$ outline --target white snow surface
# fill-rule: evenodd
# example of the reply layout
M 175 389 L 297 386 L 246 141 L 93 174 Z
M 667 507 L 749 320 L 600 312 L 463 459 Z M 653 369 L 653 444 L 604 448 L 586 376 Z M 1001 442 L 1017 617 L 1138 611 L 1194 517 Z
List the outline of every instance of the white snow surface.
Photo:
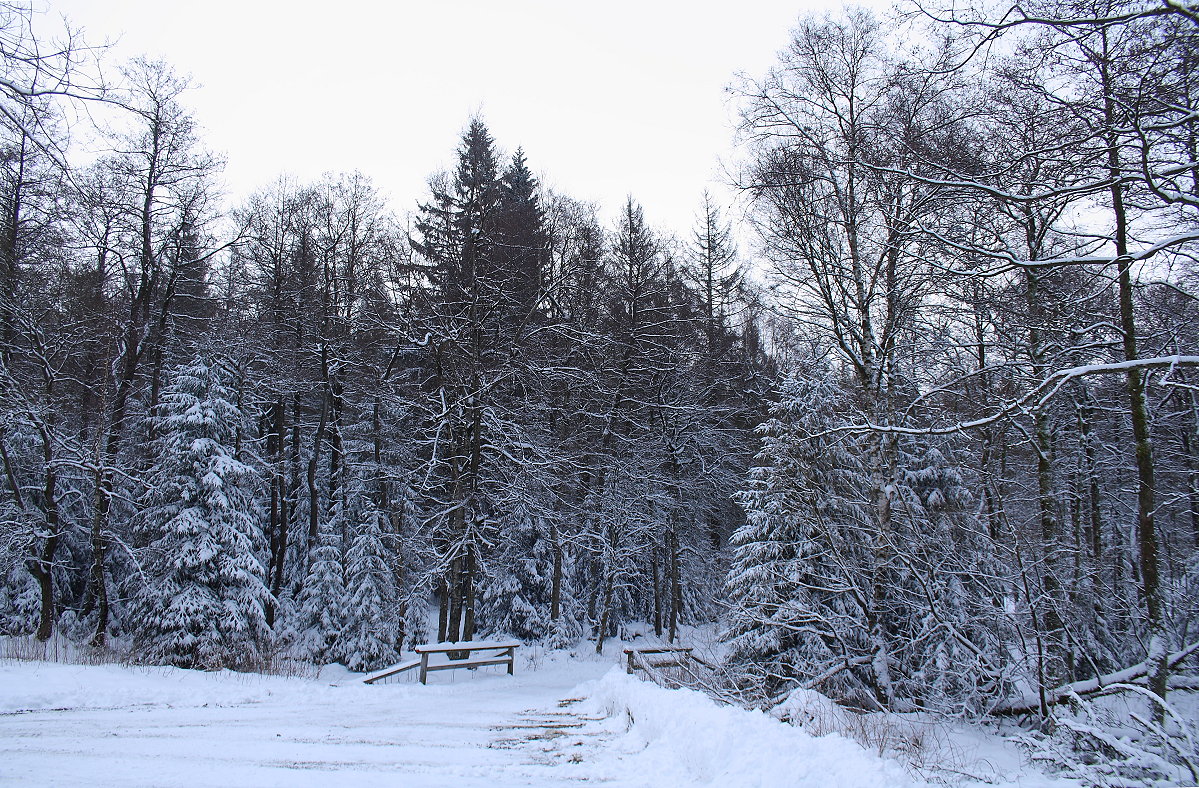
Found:
M 111 665 L 91 666 L 8 660 L 0 662 L 0 785 L 39 784 L 53 786 L 375 786 L 565 786 L 583 782 L 614 786 L 822 786 L 913 786 L 913 779 L 894 761 L 883 759 L 840 735 L 814 736 L 760 713 L 719 706 L 698 692 L 664 689 L 626 674 L 609 658 L 531 653 L 518 661 L 515 677 L 500 668 L 441 672 L 426 686 L 411 682 L 364 685 L 361 676 L 333 667 L 313 679 Z
M 817 737 L 758 712 L 717 705 L 703 694 L 688 689 L 668 690 L 625 674 L 620 668 L 613 668 L 600 680 L 580 687 L 587 709 L 624 724 L 625 732 L 611 743 L 612 755 L 623 755 L 606 764 L 610 776 L 635 782 L 637 777 L 652 774 L 657 785 L 705 785 L 774 788 L 879 788 L 913 785 L 898 763 L 869 754 L 858 744 L 835 734 Z

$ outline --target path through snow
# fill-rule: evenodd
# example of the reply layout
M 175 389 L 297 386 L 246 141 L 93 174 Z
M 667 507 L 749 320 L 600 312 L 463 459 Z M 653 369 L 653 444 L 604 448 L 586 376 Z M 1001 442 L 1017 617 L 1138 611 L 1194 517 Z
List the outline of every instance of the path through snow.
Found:
M 447 786 L 455 788 L 599 784 L 624 788 L 709 785 L 766 788 L 895 788 L 918 783 L 898 765 L 838 735 L 816 736 L 758 713 L 719 705 L 697 692 L 667 690 L 627 675 L 608 658 L 557 652 L 530 665 L 523 656 L 513 677 L 500 668 L 434 673 L 427 687 L 412 682 L 366 685 L 345 671 L 323 681 L 230 673 L 0 661 L 0 785 L 93 786 Z M 992 735 L 979 750 L 986 758 L 965 758 L 971 772 L 987 771 L 986 785 L 1063 786 L 1002 753 Z
M 515 677 L 481 671 L 443 672 L 427 686 L 407 683 L 364 686 L 347 676 L 342 687 L 306 680 L 171 670 L 19 663 L 0 665 L 0 784 L 160 786 L 316 786 L 349 785 L 458 786 L 577 785 L 585 770 L 551 768 L 571 756 L 545 753 L 545 745 L 564 735 L 585 743 L 604 735 L 559 702 L 579 681 L 602 674 L 612 663 L 552 663 L 534 672 L 519 669 Z M 640 782 L 607 782 L 611 785 L 636 785 Z

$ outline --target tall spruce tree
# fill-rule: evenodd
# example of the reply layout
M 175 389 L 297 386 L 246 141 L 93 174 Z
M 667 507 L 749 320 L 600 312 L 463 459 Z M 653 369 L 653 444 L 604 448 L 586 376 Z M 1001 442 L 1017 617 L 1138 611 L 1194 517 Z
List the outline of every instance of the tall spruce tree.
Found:
M 730 661 L 746 679 L 749 688 L 771 694 L 802 678 L 811 678 L 807 669 L 824 661 L 848 669 L 868 661 L 860 652 L 864 638 L 857 625 L 853 590 L 840 576 L 843 565 L 853 559 L 839 542 L 838 525 L 865 517 L 853 490 L 864 485 L 862 461 L 835 436 L 817 437 L 833 426 L 832 413 L 850 405 L 843 385 L 832 373 L 817 371 L 786 380 L 770 418 L 758 429 L 763 439 L 747 487 L 738 498 L 747 513 L 747 523 L 732 536 L 734 552 L 725 591 L 732 602 L 724 636 L 730 643 Z
M 258 526 L 254 506 L 255 470 L 235 458 L 231 447 L 241 417 L 224 382 L 219 365 L 202 356 L 174 370 L 162 397 L 153 481 L 139 527 L 146 542 L 143 564 L 146 580 L 136 604 L 135 636 L 139 655 L 146 660 L 190 668 L 250 668 L 259 664 L 270 637 L 264 613 L 270 597 L 255 547 Z
M 387 555 L 383 541 L 382 514 L 368 498 L 363 498 L 347 559 L 346 573 L 347 577 L 345 625 L 340 635 L 339 649 L 344 663 L 351 670 L 372 670 L 393 662 L 397 657 L 396 647 L 399 634 L 396 618 L 397 594 L 393 574 L 387 563 Z
M 412 246 L 424 261 L 427 283 L 418 315 L 430 349 L 423 388 L 432 395 L 423 403 L 428 417 L 425 431 L 432 439 L 423 452 L 429 466 L 423 491 L 426 509 L 435 513 L 431 518 L 439 575 L 435 585 L 440 602 L 438 640 L 472 640 L 475 630 L 476 583 L 483 550 L 491 543 L 495 522 L 492 497 L 483 492 L 489 478 L 489 427 L 502 419 L 496 382 L 508 376 L 502 367 L 512 338 L 504 304 L 504 283 L 495 242 L 501 190 L 494 142 L 481 119 L 472 120 L 460 144 L 458 165 L 449 184 L 434 189 L 432 201 L 422 205 Z
M 341 661 L 343 655 L 341 641 L 346 621 L 346 600 L 345 570 L 340 536 L 330 523 L 323 523 L 319 530 L 317 546 L 311 552 L 309 569 L 299 593 L 293 620 L 287 625 L 297 653 L 317 664 L 327 664 Z
M 548 245 L 544 219 L 537 192 L 539 184 L 528 168 L 523 149 L 518 149 L 500 180 L 500 198 L 496 237 L 496 255 L 506 297 L 514 312 L 513 317 L 518 321 L 527 320 L 536 309 L 541 290 Z

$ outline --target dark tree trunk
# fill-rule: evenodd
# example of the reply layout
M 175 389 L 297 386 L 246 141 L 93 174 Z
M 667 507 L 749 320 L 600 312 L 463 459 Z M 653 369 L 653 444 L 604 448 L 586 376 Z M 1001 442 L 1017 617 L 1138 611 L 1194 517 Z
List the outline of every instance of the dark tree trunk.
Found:
M 344 383 L 340 372 L 332 369 L 328 374 L 327 386 L 329 399 L 329 425 L 328 430 L 330 451 L 329 468 L 329 495 L 330 505 L 336 507 L 341 513 L 339 520 L 341 541 L 343 546 L 348 546 L 349 542 L 348 502 L 344 474 L 344 452 L 341 423 L 344 406 Z
M 660 556 L 666 550 L 655 545 L 651 551 L 651 567 L 653 606 L 653 620 L 655 636 L 661 638 L 663 631 L 663 611 L 662 598 L 664 594 L 664 587 L 663 572 L 660 565 Z
M 1140 562 L 1140 579 L 1149 639 L 1149 659 L 1157 664 L 1149 673 L 1149 689 L 1162 699 L 1166 698 L 1168 679 L 1168 652 L 1160 585 L 1158 543 L 1154 521 L 1155 497 L 1154 461 L 1151 441 L 1149 412 L 1145 392 L 1145 371 L 1132 366 L 1126 371 L 1126 383 L 1135 444 L 1135 458 L 1137 473 L 1137 509 L 1136 538 Z M 1125 361 L 1136 361 L 1139 357 L 1137 343 L 1132 273 L 1133 259 L 1129 257 L 1128 240 L 1129 230 L 1125 197 L 1124 172 L 1120 158 L 1120 141 L 1116 131 L 1121 122 L 1116 106 L 1115 89 L 1112 84 L 1110 70 L 1112 62 L 1107 31 L 1101 33 L 1103 52 L 1098 64 L 1103 91 L 1108 175 L 1112 184 L 1109 191 L 1115 225 L 1113 237 L 1117 264 L 1120 324 Z M 1162 722 L 1164 712 L 1155 704 L 1155 717 Z
M 286 486 L 285 445 L 287 432 L 285 399 L 280 396 L 272 405 L 268 416 L 267 451 L 272 470 L 271 480 L 270 530 L 271 548 L 269 572 L 272 600 L 267 609 L 268 625 L 273 625 L 276 608 L 275 600 L 282 594 L 285 578 L 285 568 L 289 535 L 288 525 L 290 516 Z
M 1082 392 L 1079 410 L 1079 424 L 1081 440 L 1083 445 L 1083 455 L 1087 504 L 1086 533 L 1087 548 L 1090 556 L 1096 566 L 1100 564 L 1103 551 L 1103 543 L 1101 505 L 1101 493 L 1096 452 L 1096 440 L 1091 430 L 1091 422 L 1094 412 L 1090 390 L 1084 386 Z
M 670 592 L 669 607 L 668 636 L 669 642 L 674 643 L 678 634 L 679 621 L 682 609 L 682 591 L 680 571 L 680 553 L 677 532 L 672 529 L 668 536 L 669 562 L 669 584 Z
M 1192 546 L 1199 549 L 1199 460 L 1197 460 L 1195 451 L 1196 445 L 1195 438 L 1199 433 L 1199 416 L 1196 412 L 1195 392 L 1188 390 L 1188 411 L 1189 419 L 1185 419 L 1180 427 L 1180 435 L 1187 472 L 1187 481 L 1189 512 L 1192 530 Z
M 551 621 L 557 622 L 561 615 L 561 595 L 563 575 L 563 549 L 560 538 L 557 522 L 553 521 L 550 526 L 550 535 L 552 542 L 553 565 L 551 585 L 550 614 Z
M 439 581 L 438 586 L 439 604 L 438 625 L 437 642 L 447 642 L 449 639 L 448 635 L 449 619 L 450 597 L 451 593 L 448 579 L 444 574 Z
M 329 403 L 326 391 L 322 391 L 320 419 L 313 440 L 312 453 L 308 461 L 306 479 L 309 502 L 308 523 L 308 557 L 317 545 L 319 537 L 319 526 L 321 510 L 317 471 L 319 466 L 319 457 L 322 443 L 324 442 L 329 413 Z M 305 567 L 308 562 L 306 556 Z
M 603 654 L 603 647 L 608 631 L 612 617 L 613 580 L 606 568 L 603 573 L 603 603 L 597 632 L 596 653 Z
M 475 629 L 475 577 L 477 569 L 477 563 L 473 546 L 468 546 L 463 563 L 464 569 L 461 581 L 462 589 L 463 620 L 460 641 L 465 642 L 473 640 Z

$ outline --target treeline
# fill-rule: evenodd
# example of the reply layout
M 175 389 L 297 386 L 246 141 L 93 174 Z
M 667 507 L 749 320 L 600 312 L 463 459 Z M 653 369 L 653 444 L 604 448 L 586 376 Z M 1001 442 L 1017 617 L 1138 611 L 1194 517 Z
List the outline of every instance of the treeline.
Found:
M 631 197 L 614 227 L 603 227 L 593 207 L 541 188 L 521 151 L 503 155 L 479 118 L 464 130 L 453 170 L 432 177 L 429 197 L 406 219 L 392 214 L 367 176 L 357 173 L 302 184 L 283 178 L 226 212 L 212 189 L 221 162 L 205 149 L 185 100 L 188 85 L 163 62 L 131 62 L 112 86 L 102 76 L 78 88 L 78 58 L 22 65 L 6 50 L 12 85 L 33 86 L 53 66 L 62 78 L 50 92 L 8 88 L 0 165 L 0 203 L 3 207 L 2 382 L 4 484 L 0 499 L 0 628 L 48 640 L 56 629 L 100 647 L 115 641 L 136 659 L 192 667 L 254 667 L 279 654 L 364 669 L 385 664 L 411 643 L 501 633 L 567 644 L 588 633 L 599 648 L 629 620 L 647 621 L 671 639 L 683 622 L 711 618 L 728 536 L 744 519 L 730 498 L 747 470 L 771 369 L 756 328 L 757 300 L 741 274 L 726 222 L 705 198 L 695 236 L 680 241 L 652 229 Z M 73 101 L 112 106 L 118 131 L 91 134 L 101 153 L 75 165 L 64 118 Z M 3 41 L 11 47 L 28 31 L 29 15 L 7 5 Z M 438 606 L 436 632 L 428 631 L 430 603 Z
M 706 199 L 694 235 L 680 241 L 653 230 L 631 198 L 609 228 L 584 204 L 539 186 L 522 150 L 502 154 L 479 118 L 464 130 L 453 169 L 432 177 L 428 196 L 409 217 L 397 218 L 361 173 L 302 184 L 282 179 L 224 214 L 210 192 L 218 163 L 197 140 L 182 84 L 164 64 L 132 63 L 118 93 L 102 81 L 59 80 L 48 94 L 11 88 L 42 78 L 6 54 L 2 251 L 3 467 L 0 614 L 5 632 L 49 638 L 55 627 L 99 645 L 115 634 L 141 658 L 184 665 L 251 665 L 279 652 L 368 668 L 416 641 L 502 633 L 563 645 L 589 634 L 598 648 L 628 620 L 648 621 L 666 639 L 684 622 L 723 618 L 730 678 L 752 699 L 769 701 L 803 685 L 863 709 L 1050 715 L 1055 705 L 1117 680 L 1151 689 L 1160 724 L 1170 687 L 1193 687 L 1199 619 L 1199 313 L 1196 250 L 1199 245 L 1199 11 L 1177 2 L 1044 1 L 999 13 L 921 9 L 885 24 L 861 10 L 801 21 L 775 70 L 738 85 L 743 188 L 769 287 L 759 294 L 739 268 L 729 227 Z M 84 167 L 69 164 L 56 93 L 120 104 L 129 127 Z
M 774 71 L 740 87 L 746 162 L 742 175 L 791 338 L 778 348 L 786 373 L 742 501 L 749 523 L 735 535 L 728 637 L 743 686 L 766 698 L 803 684 L 866 709 L 1049 714 L 1055 703 L 1117 681 L 1146 684 L 1161 699 L 1170 686 L 1192 687 L 1199 616 L 1199 411 L 1196 407 L 1199 216 L 1197 13 L 1193 4 L 1049 0 L 998 12 L 921 10 L 888 25 L 861 11 L 801 23 Z M 1084 747 L 1123 759 L 1093 728 L 1077 734 Z

